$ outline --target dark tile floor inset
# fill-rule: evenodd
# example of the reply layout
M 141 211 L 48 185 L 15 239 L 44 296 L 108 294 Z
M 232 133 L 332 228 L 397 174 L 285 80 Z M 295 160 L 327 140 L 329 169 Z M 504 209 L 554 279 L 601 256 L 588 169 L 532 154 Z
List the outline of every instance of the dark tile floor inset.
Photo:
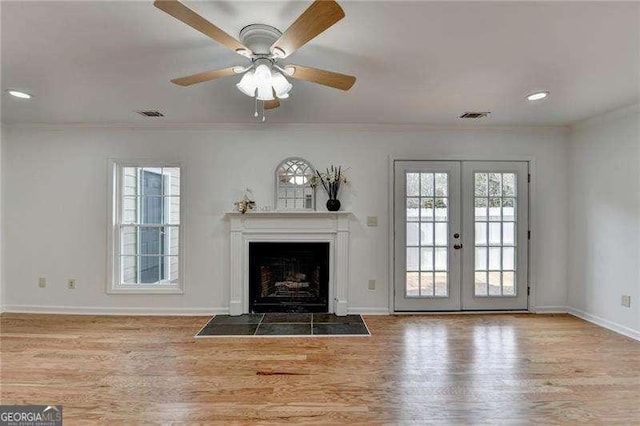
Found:
M 363 323 L 350 323 L 346 324 L 332 323 L 313 323 L 313 335 L 369 335 L 367 328 Z
M 262 323 L 256 331 L 255 335 L 311 335 L 311 324 L 291 323 Z
M 262 321 L 264 314 L 246 314 L 238 316 L 220 315 L 216 315 L 213 319 L 209 321 L 208 325 L 218 324 L 222 325 L 223 324 L 231 325 L 232 324 L 258 324 Z
M 265 314 L 246 314 L 238 316 L 220 315 L 214 316 L 200 331 L 196 337 L 219 336 L 235 337 L 252 336 L 306 336 L 357 335 L 370 336 L 369 332 L 360 315 L 350 315 L 339 317 L 332 314 L 292 313 L 267 313 Z
M 363 321 L 360 315 L 355 315 L 337 316 L 332 314 L 325 313 L 321 314 L 313 313 L 313 324 L 322 323 L 335 323 L 339 324 L 360 323 Z
M 312 313 L 266 313 L 262 322 L 265 323 L 311 323 L 312 317 Z
M 254 335 L 257 328 L 259 324 L 217 324 L 213 325 L 207 324 L 198 334 L 198 336 L 226 336 L 230 335 L 237 336 L 249 336 Z

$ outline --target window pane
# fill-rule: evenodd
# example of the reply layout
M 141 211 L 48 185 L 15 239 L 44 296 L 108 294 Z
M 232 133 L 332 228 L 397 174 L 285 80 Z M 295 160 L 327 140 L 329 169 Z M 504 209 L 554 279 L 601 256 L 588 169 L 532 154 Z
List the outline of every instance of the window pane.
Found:
M 435 196 L 434 189 L 434 177 L 433 173 L 421 173 L 421 196 Z
M 475 272 L 475 285 L 474 294 L 477 296 L 488 296 L 487 281 L 487 272 Z
M 180 196 L 180 168 L 163 168 L 163 174 L 165 177 L 166 184 L 165 187 L 164 195 L 169 196 Z
M 488 177 L 487 173 L 475 173 L 475 196 L 486 197 L 488 194 Z
M 122 223 L 136 223 L 138 220 L 138 197 L 123 197 L 122 204 Z
M 419 273 L 415 272 L 408 272 L 406 275 L 406 296 L 419 296 Z
M 503 244 L 506 245 L 514 245 L 515 243 L 515 230 L 514 223 L 512 222 L 504 222 L 503 225 Z
M 475 270 L 478 271 L 487 270 L 487 248 L 476 247 L 475 250 Z
M 139 230 L 139 255 L 148 255 L 165 254 L 165 232 L 163 227 L 141 227 Z
M 500 221 L 501 219 L 501 199 L 499 198 L 490 198 L 489 201 L 489 220 L 492 221 Z
M 406 184 L 407 196 L 419 196 L 419 179 L 420 173 L 406 173 Z
M 448 230 L 448 223 L 442 222 L 438 223 L 435 223 L 435 244 L 441 246 L 445 246 L 448 244 L 447 240 L 448 240 L 447 236 Z
M 432 223 L 420 223 L 421 233 L 421 245 L 426 246 L 424 245 L 429 246 L 433 245 L 434 237 L 434 231 L 433 233 L 434 224 Z
M 503 294 L 506 295 L 514 295 L 516 294 L 515 289 L 515 273 L 513 272 L 503 272 L 502 280 L 503 288 Z
M 439 296 L 446 297 L 448 294 L 448 276 L 447 272 L 437 272 L 433 275 L 435 275 L 435 296 Z
M 122 187 L 124 196 L 134 196 L 138 195 L 138 176 L 136 167 L 123 167 L 122 172 Z
M 501 248 L 499 247 L 491 247 L 489 250 L 489 269 L 492 270 L 500 270 L 501 268 Z
M 420 199 L 418 198 L 407 198 L 407 212 L 406 210 L 407 217 L 407 221 L 418 221 L 419 217 L 419 203 Z
M 137 245 L 138 240 L 137 227 L 133 226 L 123 226 L 121 229 L 120 239 L 121 251 L 121 255 L 136 255 L 137 253 L 138 243 Z
M 501 294 L 501 288 L 500 279 L 501 273 L 499 272 L 489 272 L 489 295 L 492 296 L 500 296 Z
M 165 247 L 165 254 L 171 255 L 175 256 L 179 254 L 179 227 L 165 227 L 164 229 L 166 234 L 165 237 L 165 243 L 167 247 Z
M 140 284 L 156 283 L 164 278 L 164 268 L 165 256 L 139 256 L 138 260 L 140 269 Z
M 487 215 L 488 199 L 486 198 L 476 198 L 475 201 L 475 220 L 478 221 L 486 221 L 488 217 Z
M 432 272 L 422 272 L 421 275 L 421 296 L 433 296 L 434 292 L 434 280 Z
M 160 168 L 142 168 L 141 171 L 141 188 L 140 195 L 149 196 L 161 196 L 164 194 L 163 187 L 163 176 Z
M 512 173 L 503 173 L 503 196 L 516 196 L 516 175 Z
M 447 250 L 449 249 L 442 247 L 437 247 L 435 250 L 435 270 L 442 271 L 446 271 L 448 270 L 447 259 Z
M 499 222 L 490 222 L 489 225 L 489 244 L 492 245 L 500 245 L 501 243 L 501 223 Z
M 435 173 L 435 184 L 436 196 L 442 197 L 446 197 L 448 194 L 448 175 L 445 173 Z
M 502 213 L 503 215 L 503 220 L 506 221 L 515 221 L 515 210 L 516 206 L 515 199 L 513 198 L 504 198 L 502 203 L 503 209 Z
M 504 247 L 503 250 L 503 260 L 502 269 L 505 270 L 515 270 L 515 249 L 512 247 Z
M 407 270 L 410 271 L 417 271 L 419 268 L 419 249 L 417 248 L 407 248 L 406 251 L 406 256 Z
M 435 202 L 433 198 L 422 198 L 421 209 L 421 220 L 426 221 L 433 221 L 434 215 L 434 206 Z
M 435 221 L 448 221 L 448 198 L 435 198 Z
M 489 189 L 489 196 L 502 196 L 502 190 L 501 173 L 489 173 L 488 175 L 489 179 L 488 183 Z
M 421 270 L 426 271 L 432 271 L 434 270 L 433 259 L 433 251 L 434 249 L 430 247 L 426 247 L 428 248 L 421 248 Z
M 140 198 L 141 215 L 139 223 L 144 224 L 159 224 L 164 223 L 164 198 L 156 196 L 145 196 Z
M 419 222 L 408 222 L 406 225 L 406 246 L 419 246 Z
M 127 284 L 137 284 L 137 268 L 138 264 L 137 260 L 137 256 L 122 256 L 120 260 L 121 266 L 121 282 Z
M 487 245 L 487 223 L 485 222 L 476 222 L 475 225 L 475 243 L 476 245 L 480 245 L 482 246 Z

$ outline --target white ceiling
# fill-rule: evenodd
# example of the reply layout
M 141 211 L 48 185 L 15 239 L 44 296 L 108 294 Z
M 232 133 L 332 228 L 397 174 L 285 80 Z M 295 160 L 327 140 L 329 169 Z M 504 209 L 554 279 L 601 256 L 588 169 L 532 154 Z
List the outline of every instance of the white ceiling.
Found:
M 640 87 L 640 2 L 458 2 L 340 1 L 347 17 L 289 57 L 291 62 L 357 75 L 358 79 L 351 91 L 345 92 L 295 80 L 291 98 L 267 117 L 272 123 L 352 123 L 454 125 L 462 123 L 457 116 L 466 111 L 492 111 L 491 116 L 473 124 L 495 126 L 537 126 L 566 125 L 615 108 L 638 102 Z M 7 123 L 149 123 L 150 119 L 137 116 L 133 110 L 156 109 L 165 113 L 162 123 L 253 123 L 252 100 L 235 89 L 236 76 L 185 88 L 169 84 L 169 79 L 207 70 L 241 64 L 246 60 L 154 7 L 151 1 L 1 2 L 1 55 L 2 89 L 19 88 L 36 95 L 32 101 L 20 101 L 2 93 L 2 122 Z M 306 1 L 245 2 L 240 1 L 184 2 L 233 36 L 249 23 L 267 23 L 283 30 L 310 4 Z M 525 94 L 540 89 L 551 90 L 551 97 L 535 104 L 525 101 Z

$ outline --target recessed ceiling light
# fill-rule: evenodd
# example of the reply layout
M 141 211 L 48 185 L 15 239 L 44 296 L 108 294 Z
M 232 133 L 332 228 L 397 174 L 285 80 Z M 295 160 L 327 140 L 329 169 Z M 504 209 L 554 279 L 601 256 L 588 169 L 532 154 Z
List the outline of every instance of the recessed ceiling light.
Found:
M 547 91 L 544 91 L 540 92 L 536 92 L 531 94 L 527 96 L 527 98 L 529 101 L 533 101 L 540 100 L 546 98 L 549 94 L 549 92 Z
M 6 92 L 15 97 L 23 99 L 29 99 L 33 96 L 27 93 L 15 90 L 6 90 L 8 91 Z

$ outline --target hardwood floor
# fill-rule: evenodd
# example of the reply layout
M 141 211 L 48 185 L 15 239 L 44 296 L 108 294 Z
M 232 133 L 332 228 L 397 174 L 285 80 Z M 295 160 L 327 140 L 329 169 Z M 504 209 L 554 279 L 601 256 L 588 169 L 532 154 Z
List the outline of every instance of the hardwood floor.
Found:
M 326 424 L 344 423 L 365 424 L 449 423 L 570 424 L 583 423 L 640 424 L 640 343 L 568 315 L 513 315 L 365 316 L 372 337 L 272 338 L 237 338 L 193 339 L 193 335 L 208 321 L 203 317 L 126 317 L 5 314 L 0 318 L 1 404 L 63 404 L 65 424 L 88 423 L 221 423 L 240 422 Z

